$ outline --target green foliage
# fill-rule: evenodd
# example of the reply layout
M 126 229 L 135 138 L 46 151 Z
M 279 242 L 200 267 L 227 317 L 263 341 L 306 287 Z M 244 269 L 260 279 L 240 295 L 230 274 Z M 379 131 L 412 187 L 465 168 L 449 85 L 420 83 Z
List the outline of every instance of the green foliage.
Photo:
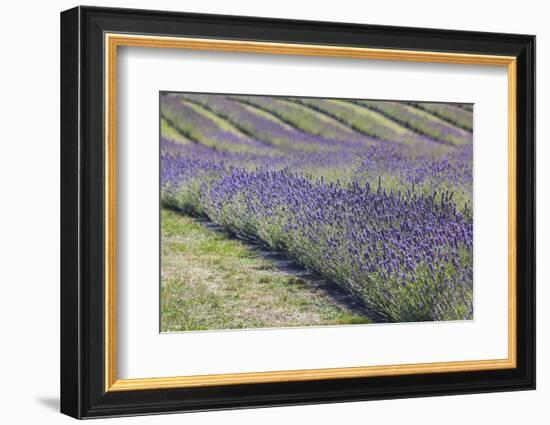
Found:
M 270 327 L 312 326 L 369 323 L 369 319 L 353 312 L 345 305 L 305 279 L 280 270 L 275 263 L 225 233 L 207 229 L 203 224 L 187 216 L 163 208 L 161 213 L 162 248 L 161 325 L 162 332 Z

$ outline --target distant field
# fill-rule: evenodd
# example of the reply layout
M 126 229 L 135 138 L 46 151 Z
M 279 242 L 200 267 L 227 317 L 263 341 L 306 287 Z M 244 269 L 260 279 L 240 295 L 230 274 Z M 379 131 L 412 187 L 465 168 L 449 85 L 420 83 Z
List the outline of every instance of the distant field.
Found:
M 472 319 L 473 311 L 472 253 L 473 249 L 472 185 L 473 107 L 463 104 L 253 96 L 162 93 L 161 98 L 161 160 L 162 246 L 161 319 L 162 331 L 174 331 L 367 323 L 374 321 L 395 322 Z M 265 252 L 284 257 L 315 278 L 302 279 L 269 259 Z

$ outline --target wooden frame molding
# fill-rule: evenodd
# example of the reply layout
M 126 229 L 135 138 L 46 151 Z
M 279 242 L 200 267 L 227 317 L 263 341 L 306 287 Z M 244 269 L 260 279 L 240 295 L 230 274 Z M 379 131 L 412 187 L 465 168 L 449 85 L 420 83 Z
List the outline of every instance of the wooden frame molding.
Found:
M 104 37 L 105 65 L 105 141 L 105 277 L 105 392 L 111 392 L 261 383 L 386 376 L 509 369 L 516 368 L 517 362 L 517 177 L 516 171 L 517 159 L 517 62 L 514 56 L 487 55 L 405 50 L 360 48 L 323 45 L 278 43 L 197 38 L 187 38 L 105 33 Z M 117 49 L 122 46 L 239 52 L 353 58 L 360 60 L 388 60 L 498 66 L 507 68 L 508 76 L 508 269 L 508 357 L 504 359 L 413 364 L 298 370 L 169 377 L 165 378 L 117 379 L 116 264 L 116 219 L 117 197 L 116 190 L 117 134 L 116 130 L 117 62 Z

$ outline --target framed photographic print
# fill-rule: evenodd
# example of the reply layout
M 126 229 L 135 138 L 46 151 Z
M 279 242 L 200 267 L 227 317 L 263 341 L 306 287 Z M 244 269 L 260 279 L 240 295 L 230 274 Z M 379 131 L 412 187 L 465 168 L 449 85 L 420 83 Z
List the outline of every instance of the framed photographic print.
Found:
M 531 389 L 535 388 L 535 85 L 535 36 L 86 7 L 78 7 L 61 13 L 61 250 L 61 412 L 80 418 Z

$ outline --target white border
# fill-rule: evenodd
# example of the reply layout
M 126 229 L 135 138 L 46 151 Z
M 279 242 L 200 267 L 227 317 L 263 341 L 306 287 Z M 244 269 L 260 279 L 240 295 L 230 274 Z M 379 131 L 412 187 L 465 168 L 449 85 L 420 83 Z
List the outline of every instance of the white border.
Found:
M 507 222 L 507 170 L 507 80 L 506 67 L 399 62 L 194 51 L 125 47 L 118 47 L 118 239 L 117 371 L 118 379 L 282 370 L 507 358 L 507 266 Z M 159 334 L 159 323 L 158 98 L 159 90 L 387 99 L 475 102 L 474 143 L 474 280 L 475 321 L 467 322 L 344 326 L 332 327 Z

